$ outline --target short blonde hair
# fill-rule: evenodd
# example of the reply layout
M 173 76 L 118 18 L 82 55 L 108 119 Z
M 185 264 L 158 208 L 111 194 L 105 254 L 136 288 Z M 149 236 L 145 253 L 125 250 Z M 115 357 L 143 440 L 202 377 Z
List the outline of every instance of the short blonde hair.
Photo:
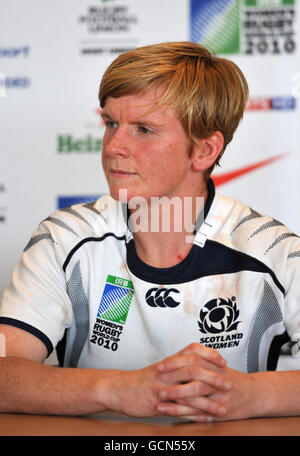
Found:
M 116 98 L 126 95 L 139 94 L 160 86 L 166 87 L 164 94 L 158 101 L 158 105 L 169 103 L 175 109 L 187 135 L 194 143 L 198 139 L 205 139 L 217 131 L 221 131 L 224 138 L 224 146 L 215 164 L 208 170 L 210 175 L 214 165 L 219 164 L 219 160 L 242 118 L 248 97 L 248 85 L 242 72 L 234 62 L 226 59 L 214 56 L 202 45 L 190 42 L 170 42 L 141 47 L 124 53 L 118 56 L 105 71 L 100 85 L 99 94 L 100 107 L 104 107 L 106 98 L 110 96 Z

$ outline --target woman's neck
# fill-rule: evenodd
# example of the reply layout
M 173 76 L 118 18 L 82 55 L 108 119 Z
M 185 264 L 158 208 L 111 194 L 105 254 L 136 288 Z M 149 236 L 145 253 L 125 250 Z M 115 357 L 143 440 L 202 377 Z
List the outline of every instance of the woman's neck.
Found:
M 151 266 L 163 268 L 174 266 L 182 261 L 189 253 L 193 245 L 195 224 L 200 214 L 203 214 L 204 205 L 207 198 L 207 190 L 204 196 L 200 197 L 186 197 L 182 199 L 178 197 L 170 200 L 166 199 L 152 200 L 142 207 L 131 211 L 129 222 L 134 236 L 135 246 L 137 254 L 143 262 Z

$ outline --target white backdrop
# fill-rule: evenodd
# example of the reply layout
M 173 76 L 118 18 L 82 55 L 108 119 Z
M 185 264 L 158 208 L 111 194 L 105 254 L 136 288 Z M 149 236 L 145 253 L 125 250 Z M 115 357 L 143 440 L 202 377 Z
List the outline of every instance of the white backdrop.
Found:
M 14 266 L 37 224 L 59 206 L 95 197 L 107 190 L 100 163 L 102 128 L 100 124 L 97 96 L 99 83 L 104 69 L 121 51 L 141 45 L 164 41 L 194 40 L 208 45 L 212 51 L 236 61 L 247 77 L 250 88 L 250 103 L 238 132 L 224 155 L 222 166 L 215 173 L 219 191 L 242 200 L 260 212 L 272 215 L 300 235 L 299 132 L 300 61 L 299 54 L 299 6 L 296 0 L 22 0 L 0 0 L 0 243 L 0 297 L 9 280 Z

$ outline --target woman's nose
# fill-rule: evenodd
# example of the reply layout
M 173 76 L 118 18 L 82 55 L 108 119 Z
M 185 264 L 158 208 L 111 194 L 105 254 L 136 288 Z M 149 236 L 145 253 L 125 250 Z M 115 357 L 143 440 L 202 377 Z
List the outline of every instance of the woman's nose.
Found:
M 129 136 L 126 130 L 119 127 L 119 128 L 115 129 L 115 130 L 105 142 L 105 152 L 111 155 L 118 155 L 128 157 L 130 154 L 130 141 Z

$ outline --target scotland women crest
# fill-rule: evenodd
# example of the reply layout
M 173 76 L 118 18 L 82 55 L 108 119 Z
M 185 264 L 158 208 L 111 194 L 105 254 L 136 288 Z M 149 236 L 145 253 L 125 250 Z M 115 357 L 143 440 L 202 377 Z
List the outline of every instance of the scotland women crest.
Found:
M 239 316 L 239 311 L 235 302 L 236 297 L 230 298 L 226 302 L 226 300 L 222 298 L 213 299 L 204 305 L 199 314 L 199 319 L 198 323 L 200 331 L 205 334 L 217 334 L 226 332 L 230 332 L 237 329 L 237 325 L 241 322 L 237 320 Z

